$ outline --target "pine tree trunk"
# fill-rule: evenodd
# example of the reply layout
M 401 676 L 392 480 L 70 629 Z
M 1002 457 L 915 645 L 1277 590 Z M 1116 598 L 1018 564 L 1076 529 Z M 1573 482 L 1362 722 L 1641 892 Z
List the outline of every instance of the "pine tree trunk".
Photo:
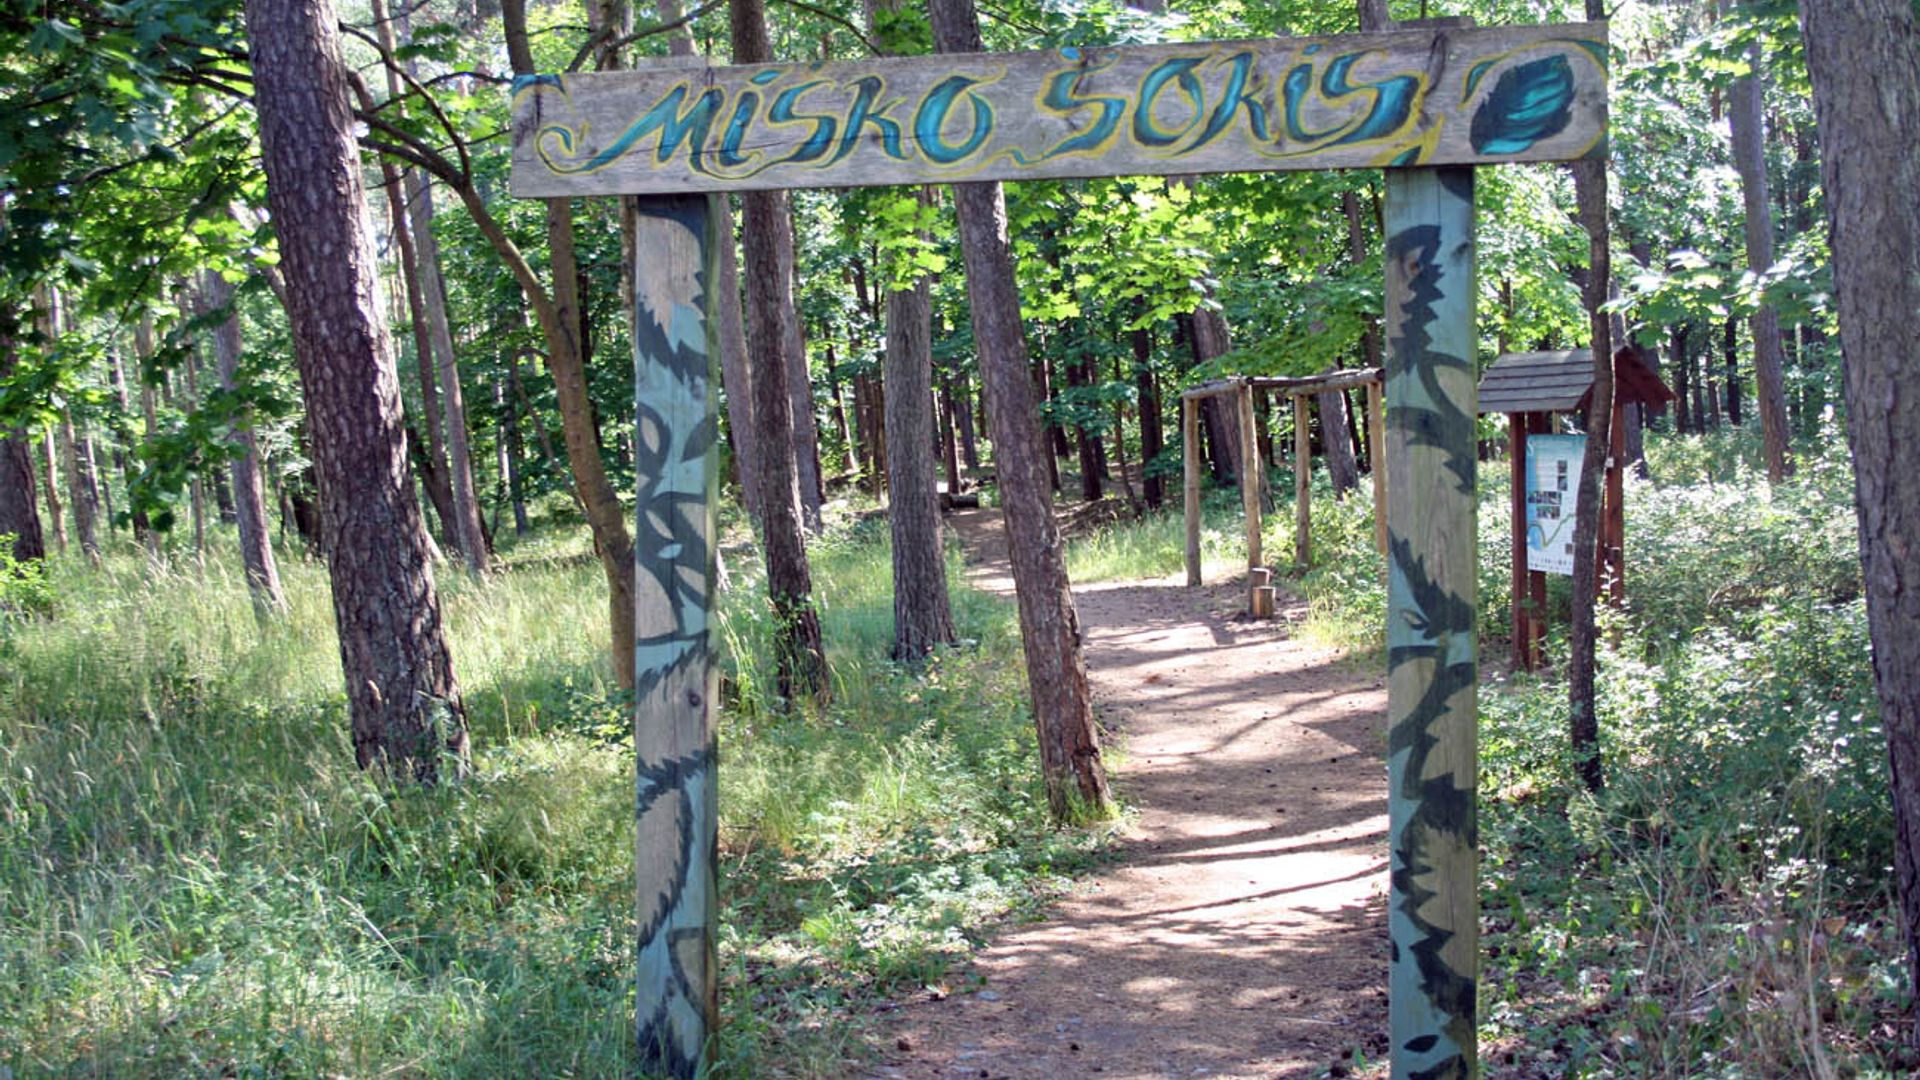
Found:
M 744 193 L 742 199 L 748 348 L 755 361 L 752 377 L 755 416 L 762 434 L 760 488 L 768 589 L 778 625 L 777 674 L 780 697 L 792 702 L 803 696 L 825 699 L 828 689 L 827 670 L 818 617 L 812 605 L 810 569 L 802 529 L 803 499 L 798 468 L 796 426 L 813 420 L 792 415 L 796 396 L 787 383 L 796 367 L 788 353 L 798 342 L 791 288 L 792 233 L 786 194 L 778 191 Z M 733 58 L 736 63 L 766 63 L 772 59 L 762 0 L 731 0 Z
M 996 464 L 1046 788 L 1052 815 L 1064 821 L 1077 811 L 1105 816 L 1111 803 L 1081 650 L 1081 635 L 1063 561 L 1061 539 L 1053 514 L 1042 460 L 1048 456 L 1032 391 L 1002 191 L 998 183 L 955 184 L 954 189 L 976 345 L 991 407 Z M 982 51 L 973 0 L 929 0 L 936 46 L 942 53 Z
M 11 537 L 11 555 L 14 561 L 22 563 L 42 561 L 46 555 L 37 504 L 29 437 L 22 426 L 0 427 L 0 536 Z M 0 313 L 0 381 L 11 377 L 17 365 L 18 328 L 9 313 Z
M 417 504 L 409 487 L 392 345 L 376 301 L 376 259 L 365 226 L 366 205 L 336 14 L 327 0 L 248 0 L 247 9 L 262 151 L 287 292 L 289 323 L 301 373 L 312 452 L 320 487 L 330 577 L 356 755 L 363 768 L 378 765 L 423 782 L 466 771 L 467 723 L 447 647 Z
M 280 580 L 272 544 L 261 477 L 261 457 L 250 411 L 228 415 L 229 440 L 239 451 L 229 462 L 242 564 L 256 611 L 264 616 L 284 614 L 289 607 Z M 234 288 L 217 272 L 207 271 L 202 278 L 203 310 L 208 313 L 227 312 L 213 333 L 218 375 L 222 389 L 230 394 L 237 389 L 237 375 L 242 343 L 239 315 L 232 307 Z
M 1881 721 L 1887 734 L 1896 840 L 1895 868 L 1911 993 L 1920 997 L 1920 633 L 1920 561 L 1920 473 L 1911 466 L 1915 446 L 1920 446 L 1920 399 L 1911 392 L 1920 377 L 1920 246 L 1920 158 L 1913 153 L 1912 135 L 1920 113 L 1920 21 L 1907 0 L 1804 0 L 1800 9 L 1817 121 L 1831 240 L 1868 619 Z M 1908 1038 L 1920 1046 L 1920 1025 L 1907 1025 Z
M 1346 398 L 1343 391 L 1328 391 L 1316 395 L 1322 431 L 1323 454 L 1326 458 L 1336 500 L 1358 487 L 1358 468 L 1353 449 L 1353 432 Z M 1329 365 L 1328 371 L 1335 370 Z
M 55 550 L 63 555 L 67 548 L 68 535 L 65 523 L 64 505 L 59 493 L 59 475 L 56 452 L 51 426 L 45 425 L 35 443 L 37 465 L 43 472 L 36 485 L 42 490 L 47 509 L 48 530 L 53 538 Z
M 1158 509 L 1164 504 L 1165 486 L 1163 476 L 1148 471 L 1164 448 L 1159 396 L 1151 366 L 1152 356 L 1152 336 L 1150 330 L 1143 327 L 1132 332 L 1133 359 L 1138 401 L 1141 444 L 1140 456 L 1143 471 L 1142 492 L 1146 505 L 1152 509 Z
M 933 455 L 934 439 L 931 333 L 931 285 L 923 274 L 909 290 L 888 291 L 885 361 L 885 382 L 891 397 L 885 418 L 891 491 L 888 517 L 892 540 L 895 633 L 892 654 L 896 660 L 915 660 L 930 654 L 937 645 L 953 643 L 955 635 L 946 582 Z M 933 193 L 921 188 L 918 198 L 930 202 Z
M 802 502 L 803 522 L 809 532 L 818 533 L 823 527 L 824 488 L 819 450 L 818 430 L 805 342 L 804 325 L 792 300 L 800 293 L 790 200 L 786 200 L 788 213 L 783 220 L 784 245 L 776 243 L 775 252 L 784 254 L 784 264 L 789 277 L 788 302 L 791 314 L 786 323 L 788 338 L 784 354 L 789 365 L 788 387 L 792 400 L 795 460 Z
M 1752 74 L 1733 82 L 1729 112 L 1736 169 L 1740 176 L 1745 209 L 1744 224 L 1748 270 L 1756 274 L 1765 272 L 1773 265 L 1773 219 L 1763 145 L 1763 90 L 1760 76 L 1761 54 L 1757 43 L 1748 48 Z M 1784 358 L 1778 315 L 1772 305 L 1762 304 L 1751 319 L 1758 408 L 1762 424 L 1765 462 L 1769 482 L 1778 484 L 1792 472 L 1783 380 Z
M 438 381 L 441 426 L 444 430 L 454 527 L 459 549 L 471 574 L 484 575 L 490 568 L 489 546 L 482 526 L 474 480 L 464 399 L 450 327 L 438 245 L 432 231 L 433 209 L 431 187 L 419 170 L 408 170 L 405 176 L 420 292 L 425 311 Z
M 981 468 L 981 459 L 979 454 L 970 382 L 963 368 L 956 376 L 957 386 L 956 394 L 957 398 L 956 422 L 958 430 L 962 460 L 969 471 L 978 472 Z

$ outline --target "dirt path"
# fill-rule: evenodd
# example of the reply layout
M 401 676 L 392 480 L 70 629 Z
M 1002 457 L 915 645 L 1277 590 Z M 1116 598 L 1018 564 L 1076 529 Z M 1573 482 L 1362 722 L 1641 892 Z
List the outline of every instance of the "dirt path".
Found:
M 1117 862 L 1086 883 L 1045 922 L 1008 928 L 981 954 L 951 996 L 922 998 L 901 1008 L 886 1035 L 887 1055 L 868 1075 L 878 1078 L 1254 1078 L 1345 1076 L 1357 1051 L 1371 1061 L 1383 1050 L 1386 1008 L 1384 682 L 1287 636 L 1289 610 L 1273 623 L 1240 622 L 1241 583 L 1190 590 L 1177 579 L 1075 586 L 1098 714 L 1126 749 L 1115 781 L 1139 815 Z M 1011 593 L 998 511 L 973 511 L 948 518 L 967 543 L 977 585 Z

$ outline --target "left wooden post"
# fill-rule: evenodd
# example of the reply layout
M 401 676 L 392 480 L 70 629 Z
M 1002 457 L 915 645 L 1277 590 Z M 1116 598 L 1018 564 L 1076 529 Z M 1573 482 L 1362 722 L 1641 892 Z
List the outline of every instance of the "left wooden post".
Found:
M 632 329 L 635 350 L 636 584 L 636 867 L 638 887 L 637 1051 L 642 1070 L 686 1080 L 704 1073 L 718 1017 L 717 966 L 715 957 L 717 822 L 715 695 L 718 681 L 709 631 L 715 596 L 716 424 L 713 332 L 718 243 L 709 195 L 639 197 L 634 255 Z

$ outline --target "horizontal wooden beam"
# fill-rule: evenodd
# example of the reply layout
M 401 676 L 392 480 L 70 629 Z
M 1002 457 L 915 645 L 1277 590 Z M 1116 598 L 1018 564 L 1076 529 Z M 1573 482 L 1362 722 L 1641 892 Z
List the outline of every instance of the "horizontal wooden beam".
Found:
M 512 187 L 522 197 L 887 185 L 968 181 L 1564 160 L 1603 154 L 1606 122 L 1607 32 L 1604 22 L 1523 27 L 1421 28 L 1369 34 L 1102 48 L 1065 47 L 1044 52 L 906 57 L 839 63 L 699 67 L 521 77 L 514 82 Z
M 1193 400 L 1237 392 L 1243 386 L 1295 395 L 1308 395 L 1357 388 L 1380 383 L 1383 377 L 1383 369 L 1375 368 L 1341 370 L 1307 377 L 1239 376 L 1209 381 L 1183 391 L 1182 398 Z

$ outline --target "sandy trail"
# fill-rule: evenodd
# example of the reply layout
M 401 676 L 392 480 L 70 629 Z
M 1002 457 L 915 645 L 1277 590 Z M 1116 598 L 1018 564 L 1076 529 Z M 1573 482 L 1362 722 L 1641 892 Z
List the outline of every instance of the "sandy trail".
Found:
M 1075 587 L 1098 715 L 1127 751 L 1114 780 L 1138 815 L 1115 863 L 1089 880 L 1043 922 L 1007 928 L 974 961 L 978 987 L 941 998 L 923 997 L 898 1010 L 885 1033 L 886 1055 L 867 1075 L 891 1078 L 1219 1077 L 1261 1079 L 1344 1074 L 1357 1051 L 1370 1060 L 1383 1050 L 1386 1019 L 1384 681 L 1288 635 L 1290 609 L 1272 623 L 1240 621 L 1241 582 L 1193 590 L 1172 579 Z M 982 587 L 1011 592 L 998 511 L 953 514 Z

